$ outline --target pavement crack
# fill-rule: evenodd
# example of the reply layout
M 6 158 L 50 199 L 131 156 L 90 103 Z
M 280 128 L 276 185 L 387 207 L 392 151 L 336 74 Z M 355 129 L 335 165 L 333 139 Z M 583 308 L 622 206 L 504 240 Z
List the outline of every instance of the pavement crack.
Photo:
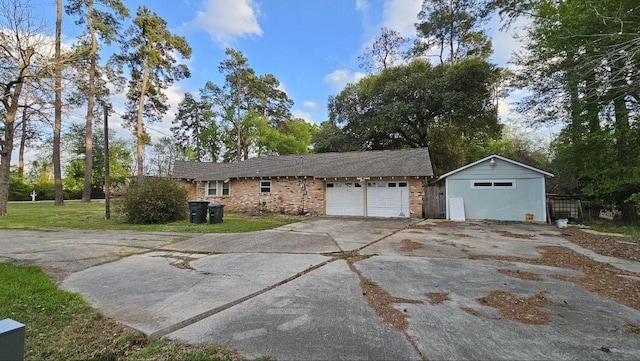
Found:
M 408 334 L 409 317 L 405 308 L 402 312 L 395 307 L 394 304 L 425 304 L 420 300 L 416 300 L 400 298 L 393 296 L 381 287 L 374 281 L 368 278 L 364 277 L 360 270 L 355 267 L 355 263 L 367 257 L 356 254 L 346 260 L 351 271 L 356 274 L 360 281 L 363 296 L 369 305 L 382 319 L 384 323 L 392 327 L 403 334 L 408 342 L 412 346 L 423 361 L 427 361 L 427 357 L 421 352 L 416 341 Z
M 235 300 L 188 318 L 182 321 L 161 329 L 148 335 L 149 340 L 157 340 L 169 334 L 179 330 L 223 311 L 237 305 L 249 300 L 269 291 L 286 284 L 336 260 L 334 259 L 330 259 L 308 268 L 289 277 L 277 283 Z

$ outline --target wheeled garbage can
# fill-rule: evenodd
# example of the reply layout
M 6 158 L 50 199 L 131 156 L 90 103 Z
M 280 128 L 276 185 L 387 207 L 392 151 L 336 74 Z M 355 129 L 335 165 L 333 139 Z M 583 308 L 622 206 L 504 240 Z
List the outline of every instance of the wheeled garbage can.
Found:
M 190 214 L 190 222 L 197 224 L 202 223 L 206 223 L 207 209 L 208 204 L 211 202 L 207 201 L 194 200 L 192 201 L 188 201 Z
M 208 205 L 209 215 L 209 222 L 212 223 L 222 223 L 223 221 L 223 215 L 224 205 L 222 204 L 215 203 Z

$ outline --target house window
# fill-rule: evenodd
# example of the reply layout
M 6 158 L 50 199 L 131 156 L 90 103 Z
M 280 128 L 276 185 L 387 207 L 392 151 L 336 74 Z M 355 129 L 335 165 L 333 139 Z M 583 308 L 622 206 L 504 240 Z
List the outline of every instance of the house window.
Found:
M 399 187 L 401 187 L 406 188 L 408 183 L 406 182 L 399 182 Z
M 329 188 L 333 188 L 334 186 L 334 184 L 332 183 L 327 183 L 326 187 Z
M 207 195 L 210 196 L 217 196 L 217 182 L 215 181 L 209 181 L 207 187 Z
M 471 188 L 474 189 L 516 189 L 516 180 L 471 180 Z
M 260 193 L 263 194 L 270 194 L 271 192 L 271 181 L 269 180 L 264 180 L 260 181 Z
M 224 183 L 223 181 L 222 186 L 222 196 L 229 196 L 230 194 L 230 182 L 229 182 Z
M 394 182 L 389 182 L 388 185 L 388 187 L 393 188 L 397 187 L 396 186 L 396 183 Z

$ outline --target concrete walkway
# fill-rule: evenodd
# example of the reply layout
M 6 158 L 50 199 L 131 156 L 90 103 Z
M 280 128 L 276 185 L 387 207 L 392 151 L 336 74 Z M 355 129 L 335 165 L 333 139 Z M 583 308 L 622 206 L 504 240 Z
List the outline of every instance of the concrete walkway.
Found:
M 580 287 L 550 276 L 555 275 L 581 277 L 578 271 L 520 263 L 472 259 L 471 255 L 504 255 L 537 259 L 539 245 L 561 245 L 624 269 L 638 270 L 638 263 L 606 258 L 565 241 L 555 227 L 527 224 L 462 223 L 451 227 L 440 227 L 432 221 L 315 218 L 269 231 L 238 234 L 180 235 L 79 231 L 41 232 L 0 230 L 0 258 L 35 262 L 65 277 L 61 287 L 81 294 L 104 313 L 155 338 L 164 336 L 194 343 L 216 343 L 235 349 L 247 357 L 272 356 L 279 360 L 374 359 L 527 359 L 640 359 L 637 335 L 627 330 L 630 325 L 640 326 L 639 311 L 590 293 Z M 481 305 L 476 300 L 497 289 L 523 297 L 544 291 L 550 303 L 542 308 L 552 319 L 545 325 L 527 325 L 503 319 L 496 309 Z M 408 329 L 400 331 L 385 324 L 364 298 L 359 278 L 339 256 L 341 251 L 354 251 L 373 256 L 353 264 L 365 279 L 379 286 L 392 296 L 414 301 L 390 305 L 408 317 Z M 498 269 L 538 273 L 543 281 L 525 280 L 504 275 Z M 426 293 L 447 293 L 446 302 L 433 305 Z

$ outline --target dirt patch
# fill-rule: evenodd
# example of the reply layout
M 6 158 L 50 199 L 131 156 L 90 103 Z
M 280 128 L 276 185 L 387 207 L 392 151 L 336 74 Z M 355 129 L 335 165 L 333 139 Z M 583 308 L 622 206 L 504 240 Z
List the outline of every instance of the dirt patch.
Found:
M 479 259 L 486 259 L 525 263 L 571 269 L 582 272 L 584 276 L 580 278 L 555 275 L 551 277 L 578 284 L 589 291 L 640 311 L 640 281 L 632 278 L 618 277 L 622 275 L 638 277 L 640 274 L 620 270 L 608 264 L 597 262 L 588 257 L 567 248 L 559 246 L 540 246 L 536 247 L 542 256 L 538 259 L 529 259 L 516 257 L 498 256 L 474 256 Z
M 449 294 L 445 292 L 430 292 L 432 293 L 428 293 L 424 294 L 429 298 L 431 304 L 435 305 L 440 304 L 449 299 L 448 296 Z
M 424 245 L 418 242 L 413 241 L 408 239 L 405 239 L 401 241 L 401 245 L 400 250 L 403 251 L 408 252 L 417 250 L 425 248 L 424 247 Z
M 472 236 L 462 233 L 453 233 L 452 235 L 459 238 L 468 238 Z
M 174 267 L 182 269 L 195 270 L 190 264 L 191 261 L 195 260 L 195 258 L 193 258 L 185 256 L 173 256 L 170 258 L 177 258 L 177 260 L 170 262 L 170 265 Z
M 580 246 L 591 250 L 599 254 L 628 260 L 640 262 L 640 244 L 624 242 L 621 242 L 614 237 L 590 234 L 579 230 L 570 228 L 565 230 L 563 234 L 565 239 Z
M 514 271 L 506 269 L 498 269 L 497 271 L 502 274 L 512 277 L 528 280 L 537 281 L 543 281 L 542 277 L 538 274 L 531 272 L 516 270 Z
M 505 237 L 515 238 L 522 239 L 533 239 L 534 235 L 528 234 L 520 234 L 514 233 L 507 231 L 497 231 L 495 232 Z
M 628 332 L 633 333 L 640 334 L 640 327 L 637 326 L 633 324 L 629 323 L 625 324 L 625 330 Z
M 348 266 L 359 278 L 363 296 L 371 308 L 382 318 L 384 323 L 402 332 L 406 339 L 414 348 L 420 356 L 422 360 L 426 361 L 428 359 L 422 353 L 413 339 L 407 334 L 408 324 L 408 317 L 406 308 L 402 312 L 393 306 L 397 303 L 424 304 L 423 301 L 399 298 L 393 296 L 373 281 L 364 277 L 360 271 L 353 264 L 363 258 L 360 255 L 347 259 Z
M 517 322 L 528 324 L 544 324 L 549 322 L 550 318 L 548 314 L 540 309 L 550 302 L 546 298 L 546 291 L 541 291 L 529 297 L 524 298 L 510 293 L 499 290 L 493 290 L 486 296 L 476 300 L 480 305 L 492 307 L 498 309 L 501 317 L 507 319 Z
M 374 282 L 364 277 L 358 269 L 353 265 L 358 259 L 348 259 L 347 261 L 351 270 L 358 275 L 363 294 L 367 302 L 383 320 L 387 324 L 402 332 L 406 332 L 408 325 L 408 315 L 394 307 L 393 304 L 402 303 L 423 304 L 423 301 L 399 298 L 392 296 L 385 290 Z
M 485 317 L 477 311 L 476 310 L 469 307 L 460 307 L 460 309 L 464 311 L 473 316 L 485 318 L 488 318 L 486 317 Z

